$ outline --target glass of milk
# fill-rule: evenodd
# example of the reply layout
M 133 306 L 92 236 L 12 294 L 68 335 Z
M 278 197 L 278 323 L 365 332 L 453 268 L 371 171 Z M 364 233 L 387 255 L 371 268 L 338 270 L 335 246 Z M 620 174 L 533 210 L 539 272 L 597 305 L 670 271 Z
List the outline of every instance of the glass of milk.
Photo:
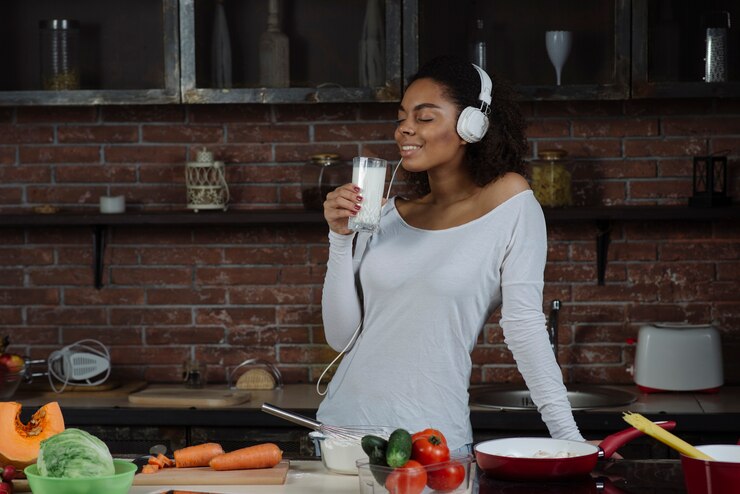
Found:
M 352 182 L 361 188 L 361 194 L 363 198 L 358 214 L 349 218 L 348 228 L 354 231 L 375 233 L 379 225 L 387 163 L 384 159 L 368 157 L 354 157 Z

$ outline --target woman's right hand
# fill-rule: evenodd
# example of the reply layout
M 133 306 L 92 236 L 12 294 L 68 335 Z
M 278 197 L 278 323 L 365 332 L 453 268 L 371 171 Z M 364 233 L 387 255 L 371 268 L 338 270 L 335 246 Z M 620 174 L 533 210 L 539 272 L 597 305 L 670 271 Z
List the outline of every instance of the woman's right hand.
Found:
M 353 233 L 348 227 L 348 218 L 357 214 L 361 207 L 360 205 L 362 198 L 360 188 L 354 184 L 349 183 L 336 188 L 334 191 L 328 193 L 323 204 L 324 210 L 324 215 L 329 227 L 333 232 L 344 235 Z

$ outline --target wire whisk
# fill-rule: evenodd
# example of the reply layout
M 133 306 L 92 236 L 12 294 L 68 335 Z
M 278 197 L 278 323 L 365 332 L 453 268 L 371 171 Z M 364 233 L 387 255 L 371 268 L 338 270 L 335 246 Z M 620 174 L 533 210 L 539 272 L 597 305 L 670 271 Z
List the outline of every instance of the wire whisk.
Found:
M 334 426 L 326 425 L 320 422 L 299 414 L 291 412 L 267 403 L 263 403 L 261 409 L 264 412 L 314 430 L 319 432 L 328 438 L 334 438 L 347 441 L 354 441 L 360 439 L 364 436 L 369 434 L 381 436 L 387 436 L 386 428 L 375 426 Z

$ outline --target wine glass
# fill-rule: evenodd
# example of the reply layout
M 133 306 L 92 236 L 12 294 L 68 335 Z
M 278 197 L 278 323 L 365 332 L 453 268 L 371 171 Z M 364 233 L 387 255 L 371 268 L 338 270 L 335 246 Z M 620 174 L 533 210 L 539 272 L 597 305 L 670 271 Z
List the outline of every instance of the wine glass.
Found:
M 562 69 L 569 55 L 572 42 L 572 31 L 545 31 L 546 47 L 549 58 L 556 70 L 557 84 L 559 87 L 561 84 L 561 75 Z

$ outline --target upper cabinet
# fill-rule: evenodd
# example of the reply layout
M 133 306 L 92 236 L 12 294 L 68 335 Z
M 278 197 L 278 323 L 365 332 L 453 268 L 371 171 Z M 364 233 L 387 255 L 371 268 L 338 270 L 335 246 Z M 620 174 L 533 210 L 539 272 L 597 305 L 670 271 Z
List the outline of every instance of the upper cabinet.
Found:
M 406 81 L 427 60 L 439 54 L 462 54 L 512 83 L 523 100 L 585 100 L 672 97 L 740 97 L 740 27 L 740 3 L 736 0 L 706 0 L 700 3 L 674 0 L 422 0 L 71 0 L 5 0 L 0 25 L 5 50 L 0 51 L 0 105 L 66 105 L 200 103 L 286 103 L 399 101 Z
M 3 48 L 0 52 L 0 105 L 72 105 L 138 103 L 179 103 L 180 66 L 179 57 L 177 0 L 128 0 L 124 2 L 92 0 L 5 0 L 0 18 Z
M 246 102 L 269 103 L 374 101 L 399 101 L 401 92 L 401 0 L 180 0 L 182 72 L 182 96 L 185 103 L 215 103 Z
M 740 96 L 740 28 L 736 27 L 740 19 L 740 3 L 736 0 L 708 0 L 693 2 L 669 0 L 633 0 L 632 59 L 632 98 L 680 97 L 713 97 Z
M 418 8 L 418 34 L 409 40 L 408 70 L 412 73 L 418 65 L 437 55 L 456 53 L 465 54 L 473 61 L 510 82 L 522 97 L 529 100 L 587 99 L 621 99 L 629 97 L 629 57 L 630 35 L 629 31 L 630 7 L 628 0 L 604 0 L 584 2 L 580 0 L 499 0 L 494 2 L 481 0 L 420 0 L 415 3 Z M 410 42 L 417 37 L 417 44 Z

